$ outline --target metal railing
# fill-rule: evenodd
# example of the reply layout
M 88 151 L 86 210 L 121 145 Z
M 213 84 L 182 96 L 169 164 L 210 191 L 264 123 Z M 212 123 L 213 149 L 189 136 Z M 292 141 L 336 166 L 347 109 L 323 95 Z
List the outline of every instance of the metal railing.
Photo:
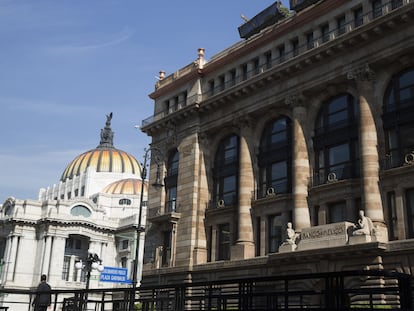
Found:
M 361 270 L 324 273 L 285 275 L 203 282 L 182 283 L 154 286 L 143 286 L 138 288 L 135 294 L 131 294 L 134 288 L 75 290 L 52 290 L 52 310 L 72 311 L 91 310 L 99 311 L 112 310 L 129 310 L 130 303 L 134 304 L 135 310 L 151 311 L 174 310 L 178 311 L 197 310 L 247 310 L 251 311 L 292 310 L 376 310 L 380 309 L 408 311 L 413 309 L 413 279 L 411 275 L 391 271 L 377 270 Z M 4 289 L 0 290 L 0 307 L 8 307 L 12 310 L 30 310 L 35 291 Z M 131 302 L 131 296 L 135 299 Z

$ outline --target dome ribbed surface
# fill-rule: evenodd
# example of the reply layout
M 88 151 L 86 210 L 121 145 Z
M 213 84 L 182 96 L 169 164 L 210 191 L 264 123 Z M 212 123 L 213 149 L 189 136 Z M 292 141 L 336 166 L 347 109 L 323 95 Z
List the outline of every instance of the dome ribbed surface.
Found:
M 126 179 L 123 179 L 112 183 L 105 187 L 102 192 L 109 194 L 116 194 L 133 195 L 137 195 L 141 193 L 142 181 L 139 179 L 130 178 Z M 144 182 L 144 194 L 146 191 L 147 186 Z
M 72 161 L 69 164 L 64 171 L 61 177 L 61 181 L 64 181 L 69 178 L 70 179 L 83 173 L 85 173 L 88 167 L 92 167 L 97 172 L 103 172 L 126 173 L 136 174 L 140 177 L 141 168 L 139 163 L 133 156 L 125 152 L 112 147 L 105 148 L 100 147 L 86 152 L 78 156 Z

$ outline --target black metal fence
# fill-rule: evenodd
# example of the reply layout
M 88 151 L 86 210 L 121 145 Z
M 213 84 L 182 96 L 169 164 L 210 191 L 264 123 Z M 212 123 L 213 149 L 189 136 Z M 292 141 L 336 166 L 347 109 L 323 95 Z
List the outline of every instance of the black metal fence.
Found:
M 131 307 L 131 300 L 132 288 L 104 289 L 76 290 L 52 290 L 53 301 L 51 310 L 78 311 L 90 310 L 99 311 L 111 310 L 122 311 L 130 310 L 155 311 L 172 310 L 176 311 L 197 310 L 247 310 L 252 311 L 291 310 L 399 310 L 403 311 L 413 310 L 413 279 L 411 275 L 396 272 L 379 270 L 349 271 L 328 273 L 306 274 L 227 280 L 172 284 L 165 286 L 152 286 L 140 287 L 134 296 Z M 31 302 L 36 292 L 8 289 L 0 289 L 0 309 L 8 307 L 9 311 L 18 310 L 31 310 Z

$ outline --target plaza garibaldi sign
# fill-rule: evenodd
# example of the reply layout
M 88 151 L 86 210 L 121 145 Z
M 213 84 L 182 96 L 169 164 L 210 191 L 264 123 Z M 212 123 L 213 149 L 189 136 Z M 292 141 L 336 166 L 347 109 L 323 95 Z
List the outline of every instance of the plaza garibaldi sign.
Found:
M 128 270 L 127 268 L 109 267 L 104 267 L 103 271 L 100 275 L 100 281 L 103 282 L 124 283 L 129 284 L 132 282 L 131 281 L 128 277 Z

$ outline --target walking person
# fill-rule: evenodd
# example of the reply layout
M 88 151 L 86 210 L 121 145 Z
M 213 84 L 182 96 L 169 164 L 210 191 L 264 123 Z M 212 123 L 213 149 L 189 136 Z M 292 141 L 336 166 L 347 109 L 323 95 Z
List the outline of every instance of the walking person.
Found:
M 48 277 L 45 274 L 41 275 L 41 281 L 38 286 L 37 289 L 35 298 L 32 304 L 32 307 L 33 305 L 35 311 L 46 311 L 47 309 L 51 304 L 51 289 L 50 285 L 46 282 L 47 278 Z

